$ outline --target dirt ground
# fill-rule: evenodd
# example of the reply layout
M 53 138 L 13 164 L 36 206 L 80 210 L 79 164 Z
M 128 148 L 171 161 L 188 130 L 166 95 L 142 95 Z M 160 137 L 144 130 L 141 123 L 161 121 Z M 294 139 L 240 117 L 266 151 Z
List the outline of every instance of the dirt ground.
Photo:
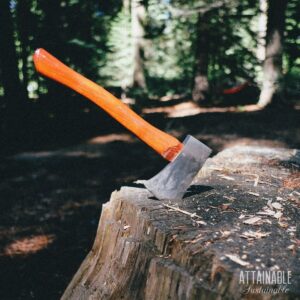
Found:
M 94 240 L 102 204 L 108 201 L 112 191 L 135 180 L 149 178 L 158 172 L 166 163 L 159 156 L 125 130 L 118 130 L 108 133 L 100 132 L 78 142 L 64 143 L 63 147 L 61 141 L 47 148 L 47 144 L 10 155 L 2 156 L 0 163 L 0 299 L 58 299 L 90 249 Z M 144 109 L 144 115 L 148 120 L 162 129 L 181 139 L 190 133 L 211 147 L 215 154 L 224 149 L 237 144 L 241 144 L 290 148 L 300 148 L 300 134 L 299 130 L 300 110 L 294 109 L 285 110 L 279 109 L 270 109 L 262 111 L 256 111 L 251 108 L 245 109 L 239 108 L 221 109 L 217 108 L 203 109 L 196 108 L 191 105 Z

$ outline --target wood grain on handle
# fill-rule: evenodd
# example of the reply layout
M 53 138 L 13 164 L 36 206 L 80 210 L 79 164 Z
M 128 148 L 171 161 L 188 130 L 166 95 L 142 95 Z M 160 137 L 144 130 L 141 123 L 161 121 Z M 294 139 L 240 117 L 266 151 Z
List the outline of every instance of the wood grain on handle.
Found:
M 125 104 L 103 88 L 90 80 L 81 75 L 65 65 L 45 50 L 43 49 L 37 49 L 34 54 L 33 58 L 35 66 L 38 72 L 69 87 L 92 101 L 104 110 L 125 127 L 146 143 L 166 159 L 170 161 L 174 159 L 181 150 L 183 146 L 177 139 L 151 125 L 134 112 Z

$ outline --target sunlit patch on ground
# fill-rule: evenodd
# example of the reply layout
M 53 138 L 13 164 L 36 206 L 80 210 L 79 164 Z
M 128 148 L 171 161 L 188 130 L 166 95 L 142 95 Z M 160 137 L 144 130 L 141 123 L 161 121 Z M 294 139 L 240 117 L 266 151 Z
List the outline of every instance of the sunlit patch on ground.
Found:
M 145 114 L 158 113 L 165 113 L 168 117 L 173 118 L 191 116 L 196 115 L 202 113 L 215 113 L 220 112 L 218 113 L 233 112 L 246 112 L 257 111 L 261 109 L 259 106 L 255 105 L 236 106 L 222 107 L 199 107 L 196 103 L 192 101 L 187 101 L 189 102 L 185 102 L 171 106 L 163 107 L 144 108 L 142 112 Z
M 23 255 L 27 255 L 35 253 L 41 250 L 46 248 L 55 240 L 55 236 L 53 235 L 38 235 L 36 236 L 26 237 L 12 242 L 12 243 L 6 246 L 4 250 L 4 255 L 10 256 Z
M 98 136 L 93 138 L 88 141 L 89 144 L 103 144 L 111 142 L 119 141 L 128 142 L 133 142 L 134 140 L 133 136 L 129 134 L 107 134 L 109 135 L 104 135 Z

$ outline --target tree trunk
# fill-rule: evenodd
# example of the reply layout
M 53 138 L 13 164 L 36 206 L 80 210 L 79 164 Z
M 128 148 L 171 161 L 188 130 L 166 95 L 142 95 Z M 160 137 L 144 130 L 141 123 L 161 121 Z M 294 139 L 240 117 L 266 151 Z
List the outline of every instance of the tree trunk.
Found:
M 24 115 L 24 109 L 26 97 L 26 92 L 23 87 L 19 78 L 18 61 L 14 41 L 14 32 L 12 16 L 9 5 L 10 5 L 10 1 L 6 0 L 1 0 L 0 3 L 0 65 L 2 76 L 2 81 L 5 97 L 4 107 L 5 111 L 1 126 L 4 132 L 9 136 L 14 136 L 16 131 L 22 128 L 21 121 Z
M 63 61 L 67 58 L 66 49 L 63 45 L 65 41 L 63 37 L 65 34 L 61 28 L 63 22 L 62 19 L 62 11 L 63 9 L 60 4 L 61 0 L 53 0 L 49 1 L 40 1 L 40 7 L 44 13 L 42 25 L 39 31 L 40 35 L 38 41 L 48 51 L 58 57 Z M 51 101 L 45 101 L 45 108 L 49 113 L 53 113 L 55 115 L 64 113 L 70 110 L 70 107 L 68 107 L 67 101 L 61 101 L 61 97 L 69 92 L 65 87 L 52 80 L 45 80 L 43 84 L 47 87 L 47 98 Z M 86 24 L 82 24 L 83 22 L 79 25 L 85 28 Z
M 136 87 L 144 89 L 146 88 L 146 83 L 144 73 L 143 59 L 144 49 L 144 38 L 145 32 L 143 23 L 145 19 L 145 8 L 142 0 L 132 0 L 131 5 L 132 38 L 134 59 L 133 61 L 134 65 L 133 72 L 133 87 Z
M 130 0 L 123 0 L 123 6 L 126 11 L 130 12 Z
M 261 63 L 265 60 L 266 46 L 266 38 L 267 18 L 267 0 L 260 0 L 259 2 L 259 6 L 260 12 L 258 22 L 258 28 L 257 41 L 258 43 L 256 52 L 256 56 L 259 62 Z
M 0 3 L 0 31 L 1 29 L 0 38 L 0 64 L 2 72 L 2 81 L 6 98 L 9 99 L 8 104 L 10 106 L 16 105 L 20 104 L 20 100 L 25 94 L 20 81 L 19 76 L 18 63 L 17 56 L 15 48 L 14 39 L 14 33 L 12 16 L 9 7 L 10 1 L 6 0 L 2 0 Z
M 28 81 L 28 65 L 27 61 L 29 54 L 30 49 L 29 48 L 29 36 L 30 28 L 29 30 L 30 16 L 30 8 L 28 0 L 22 0 L 17 3 L 17 22 L 18 36 L 21 44 L 21 48 L 22 70 L 22 77 L 23 85 L 24 89 L 27 89 Z
M 200 12 L 198 16 L 197 27 L 197 41 L 195 59 L 194 80 L 192 94 L 193 100 L 197 102 L 203 100 L 207 97 L 209 90 L 209 85 L 207 76 L 208 74 L 208 65 L 209 53 L 208 55 L 209 48 L 208 44 L 209 40 L 209 28 L 207 19 L 205 14 L 200 14 Z
M 263 66 L 263 76 L 264 76 L 262 89 L 259 100 L 258 105 L 264 107 L 268 105 L 276 99 L 277 97 L 276 101 L 283 98 L 282 66 L 283 41 L 283 37 L 285 24 L 285 12 L 287 4 L 287 0 L 269 0 L 268 4 L 267 23 L 266 48 L 265 58 Z

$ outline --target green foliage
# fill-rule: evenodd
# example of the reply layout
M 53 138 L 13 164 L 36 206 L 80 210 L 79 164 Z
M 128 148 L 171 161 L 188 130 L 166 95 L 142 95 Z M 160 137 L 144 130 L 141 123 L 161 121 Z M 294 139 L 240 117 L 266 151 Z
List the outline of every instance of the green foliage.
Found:
M 147 73 L 150 78 L 158 78 L 165 82 L 183 82 L 185 91 L 189 91 L 193 75 L 193 71 L 195 62 L 196 30 L 198 13 L 196 7 L 204 7 L 214 2 L 206 1 L 177 1 L 170 4 L 156 0 L 150 0 L 148 10 L 149 17 L 148 30 L 151 41 L 149 43 L 147 61 Z M 256 15 L 258 10 L 258 6 L 250 4 L 248 1 L 241 1 L 236 5 L 225 5 L 218 9 L 214 9 L 208 12 L 209 40 L 207 46 L 209 54 L 209 64 L 208 77 L 212 85 L 228 84 L 230 82 L 243 81 L 250 78 L 255 79 L 259 70 L 261 69 L 257 68 L 258 62 L 255 55 L 255 51 L 257 42 L 255 29 L 250 28 L 249 25 Z M 177 91 L 169 88 L 161 92 L 165 93 L 180 92 L 180 85 L 177 85 Z
M 190 84 L 193 74 L 193 64 L 194 60 L 192 47 L 195 37 L 195 29 L 196 16 L 188 17 L 173 18 L 166 1 L 164 2 L 156 0 L 149 0 L 148 7 L 148 21 L 146 25 L 147 38 L 148 38 L 146 50 L 146 72 L 149 91 L 150 96 L 156 96 L 171 95 L 177 93 L 181 93 L 185 94 L 190 88 Z
M 152 31 L 152 39 L 149 43 L 149 47 L 147 55 L 147 72 L 150 77 L 158 77 L 167 80 L 176 80 L 181 79 L 186 76 L 190 77 L 192 72 L 193 55 L 191 55 L 193 41 L 195 37 L 195 33 L 193 29 L 196 21 L 195 15 L 190 18 L 181 17 L 181 19 L 173 18 L 165 5 L 161 4 L 159 6 L 160 1 L 156 0 L 150 0 L 148 9 L 149 17 L 148 32 L 151 36 Z M 155 27 L 157 31 L 156 35 L 153 34 L 153 30 L 155 33 Z
M 221 9 L 212 12 L 210 29 L 211 33 L 210 52 L 209 79 L 213 82 L 225 82 L 223 83 L 242 81 L 256 78 L 256 70 L 255 68 L 258 64 L 255 53 L 256 49 L 256 35 L 250 25 L 257 12 L 257 7 L 248 7 L 247 3 L 241 1 L 238 5 L 233 7 L 227 6 Z M 237 14 L 247 11 L 245 17 L 241 17 L 237 20 Z
M 120 87 L 123 89 L 125 89 L 132 85 L 133 61 L 133 50 L 131 38 L 131 24 L 130 11 L 126 8 L 122 8 L 120 12 L 111 20 L 110 24 L 110 28 L 108 30 L 108 37 L 106 45 L 107 49 L 106 60 L 104 66 L 102 66 L 102 63 L 98 63 L 99 69 L 99 74 L 104 81 L 106 85 L 114 87 Z
M 300 31 L 300 22 L 299 24 L 300 16 L 300 2 L 296 0 L 292 0 L 288 2 L 286 18 L 286 28 L 285 51 L 285 56 L 286 60 L 285 71 L 286 73 L 291 72 L 294 67 L 299 69 L 300 67 L 299 52 L 300 54 L 300 41 L 299 37 Z
M 133 52 L 131 32 L 131 15 L 130 7 L 124 7 L 125 0 L 100 1 L 58 0 L 15 0 L 10 2 L 14 30 L 13 37 L 15 44 L 20 82 L 28 91 L 29 96 L 37 100 L 43 93 L 57 94 L 58 85 L 40 77 L 33 68 L 32 55 L 36 48 L 43 47 L 83 74 L 107 86 L 126 89 L 132 85 L 133 63 Z M 199 10 L 207 9 L 205 21 L 209 29 L 209 41 L 206 46 L 209 52 L 208 77 L 212 87 L 227 86 L 238 81 L 251 80 L 260 84 L 261 62 L 256 58 L 259 6 L 259 1 L 246 0 L 238 1 L 229 1 L 217 8 L 208 8 L 218 2 L 209 0 L 163 0 L 150 0 L 141 2 L 147 7 L 147 17 L 144 25 L 146 33 L 144 43 L 144 62 L 148 91 L 150 97 L 179 93 L 189 94 L 194 75 L 197 21 Z M 295 81 L 299 73 L 300 63 L 298 58 L 300 50 L 299 35 L 300 1 L 292 0 L 288 2 L 286 17 L 286 33 L 284 57 L 284 73 Z M 4 94 L 3 77 L 0 69 L 0 95 Z M 0 27 L 0 31 L 7 30 Z

